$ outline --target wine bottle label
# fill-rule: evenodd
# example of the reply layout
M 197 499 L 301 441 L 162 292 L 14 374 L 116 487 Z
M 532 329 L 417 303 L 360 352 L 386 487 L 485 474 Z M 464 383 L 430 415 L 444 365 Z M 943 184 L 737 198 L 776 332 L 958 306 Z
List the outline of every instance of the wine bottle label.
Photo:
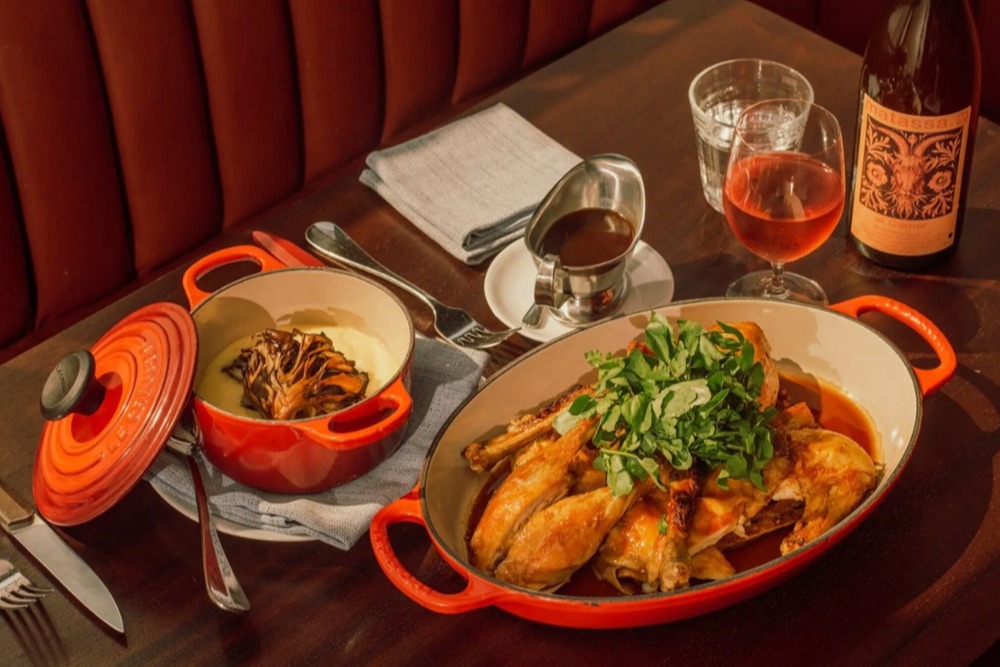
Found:
M 928 255 L 948 248 L 954 241 L 971 112 L 971 108 L 943 116 L 919 116 L 906 114 L 884 107 L 865 94 L 863 98 L 859 130 L 862 134 L 855 166 L 856 172 L 852 201 L 851 234 L 873 249 L 893 255 L 914 256 Z

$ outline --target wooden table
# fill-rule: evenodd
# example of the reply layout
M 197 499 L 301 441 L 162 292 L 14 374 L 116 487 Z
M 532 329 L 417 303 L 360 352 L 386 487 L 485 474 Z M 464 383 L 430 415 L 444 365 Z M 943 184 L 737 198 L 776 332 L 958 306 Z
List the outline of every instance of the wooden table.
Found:
M 40 653 L 0 627 L 0 663 L 41 662 L 158 664 L 299 663 L 360 664 L 558 664 L 604 660 L 628 663 L 741 664 L 967 663 L 1000 638 L 1000 466 L 997 462 L 1000 424 L 1000 234 L 1000 131 L 994 123 L 980 121 L 964 238 L 959 251 L 950 261 L 920 274 L 881 269 L 858 256 L 842 226 L 822 248 L 793 267 L 821 281 L 834 301 L 868 293 L 885 294 L 914 306 L 940 325 L 959 352 L 957 376 L 926 400 L 920 443 L 907 470 L 885 501 L 863 525 L 807 570 L 768 593 L 708 616 L 656 627 L 616 631 L 578 631 L 532 623 L 493 609 L 452 616 L 436 615 L 403 597 L 380 572 L 366 538 L 347 553 L 321 544 L 260 542 L 222 536 L 226 551 L 254 606 L 249 614 L 232 616 L 211 606 L 203 591 L 197 526 L 166 505 L 144 482 L 99 519 L 60 531 L 114 592 L 128 631 L 125 639 L 104 632 L 58 591 L 42 605 L 49 634 Z M 644 238 L 667 259 L 676 279 L 676 300 L 720 295 L 732 279 L 763 264 L 741 247 L 702 198 L 686 92 L 693 75 L 713 62 L 740 56 L 766 56 L 796 66 L 813 82 L 817 101 L 837 113 L 847 137 L 854 137 L 859 57 L 754 5 L 732 0 L 671 0 L 484 102 L 503 101 L 580 156 L 610 151 L 633 157 L 644 175 L 649 202 Z M 486 267 L 463 267 L 357 181 L 361 160 L 219 242 L 247 241 L 250 229 L 263 228 L 297 239 L 314 220 L 339 222 L 377 258 L 441 298 L 495 324 L 482 292 Z M 91 344 L 117 320 L 144 304 L 167 299 L 183 303 L 178 270 L 0 367 L 0 477 L 28 498 L 33 458 L 41 427 L 36 398 L 48 370 L 65 352 Z M 401 527 L 393 538 L 400 555 L 423 579 L 446 591 L 457 582 L 420 529 Z M 915 336 L 888 321 L 872 318 L 917 365 L 931 363 L 933 355 Z M 516 336 L 494 351 L 487 371 L 493 372 L 536 344 Z M 34 579 L 45 579 L 33 562 L 9 543 L 1 550 Z M 432 333 L 426 309 L 404 295 L 419 329 Z

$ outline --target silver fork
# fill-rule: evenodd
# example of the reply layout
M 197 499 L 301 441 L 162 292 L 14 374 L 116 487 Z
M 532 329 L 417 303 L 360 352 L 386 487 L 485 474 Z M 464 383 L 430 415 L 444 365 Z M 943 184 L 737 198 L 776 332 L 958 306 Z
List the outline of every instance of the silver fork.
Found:
M 306 239 L 317 252 L 330 259 L 381 278 L 409 292 L 423 301 L 434 311 L 434 329 L 448 341 L 458 346 L 481 349 L 492 347 L 504 341 L 519 329 L 490 330 L 471 317 L 466 311 L 443 304 L 422 289 L 386 268 L 367 253 L 336 224 L 329 222 L 320 222 L 312 225 L 306 232 Z
M 36 586 L 9 561 L 5 559 L 0 559 L 0 609 L 12 610 L 24 608 L 51 592 L 51 588 Z

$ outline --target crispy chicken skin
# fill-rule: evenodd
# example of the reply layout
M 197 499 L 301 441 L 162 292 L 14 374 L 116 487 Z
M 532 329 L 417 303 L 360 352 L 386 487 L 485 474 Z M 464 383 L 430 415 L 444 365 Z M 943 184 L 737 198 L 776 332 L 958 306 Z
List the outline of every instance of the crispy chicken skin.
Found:
M 876 485 L 878 477 L 873 461 L 866 451 L 855 441 L 839 433 L 823 429 L 798 429 L 789 434 L 794 466 L 789 484 L 782 486 L 785 491 L 798 487 L 800 496 L 805 502 L 804 514 L 781 544 L 781 554 L 787 554 L 821 535 L 850 513 Z
M 610 530 L 619 520 L 635 500 L 652 486 L 652 482 L 648 480 L 634 486 L 630 493 L 616 497 L 610 488 L 604 487 L 585 493 L 566 497 L 534 514 L 513 540 L 506 557 L 496 569 L 496 577 L 505 582 L 538 591 L 553 591 L 566 583 L 574 572 L 591 559 Z
M 691 560 L 686 543 L 690 514 L 704 478 L 699 468 L 686 471 L 672 471 L 666 481 L 666 490 L 655 488 L 634 504 L 608 534 L 594 561 L 594 574 L 623 592 L 635 592 L 636 584 L 642 592 L 669 591 L 687 587 L 692 574 Z
M 491 497 L 471 538 L 469 546 L 472 565 L 490 574 L 505 556 L 515 535 L 534 514 L 566 495 L 574 481 L 571 464 L 578 452 L 592 437 L 596 426 L 596 418 L 579 422 L 563 436 L 512 470 Z
M 474 442 L 466 446 L 462 454 L 470 464 L 470 468 L 477 472 L 483 472 L 502 460 L 551 430 L 554 418 L 580 395 L 593 390 L 578 385 L 540 410 L 536 415 L 522 415 L 512 420 L 508 425 L 506 432 L 483 443 Z

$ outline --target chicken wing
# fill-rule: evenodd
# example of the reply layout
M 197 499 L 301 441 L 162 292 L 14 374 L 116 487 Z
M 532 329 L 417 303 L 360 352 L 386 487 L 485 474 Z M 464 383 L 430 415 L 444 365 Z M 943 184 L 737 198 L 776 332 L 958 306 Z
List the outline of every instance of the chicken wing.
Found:
M 821 535 L 852 511 L 875 486 L 879 477 L 871 457 L 857 442 L 837 432 L 823 429 L 798 429 L 789 434 L 794 467 L 787 483 L 782 486 L 782 497 L 794 496 L 797 486 L 798 496 L 805 501 L 804 513 L 791 532 L 781 543 L 781 553 L 787 554 Z
M 496 569 L 496 577 L 503 581 L 537 591 L 553 591 L 566 583 L 574 572 L 591 559 L 608 533 L 636 499 L 649 489 L 652 483 L 649 479 L 634 486 L 631 492 L 616 497 L 610 488 L 606 486 L 587 493 L 566 497 L 535 513 L 513 539 L 506 557 Z
M 472 470 L 482 472 L 490 468 L 495 464 L 551 430 L 554 418 L 574 401 L 579 395 L 592 391 L 592 389 L 578 385 L 546 406 L 536 415 L 523 415 L 511 421 L 508 425 L 506 432 L 483 443 L 474 442 L 466 446 L 462 454 L 468 461 Z
M 472 565 L 490 574 L 506 554 L 515 535 L 536 512 L 566 495 L 575 480 L 570 466 L 579 450 L 590 440 L 596 427 L 596 419 L 587 419 L 580 422 L 548 447 L 540 450 L 536 454 L 513 469 L 490 498 L 471 538 L 469 545 Z

